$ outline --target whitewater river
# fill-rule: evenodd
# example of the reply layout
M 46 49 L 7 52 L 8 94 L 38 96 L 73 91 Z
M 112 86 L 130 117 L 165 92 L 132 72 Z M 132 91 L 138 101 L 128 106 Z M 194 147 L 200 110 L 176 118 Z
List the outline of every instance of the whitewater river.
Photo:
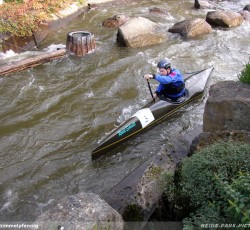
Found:
M 65 46 L 67 33 L 72 31 L 83 30 L 94 33 L 97 47 L 95 51 L 81 58 L 71 56 L 27 70 L 0 78 L 0 216 L 0 221 L 32 221 L 43 211 L 56 204 L 57 200 L 65 196 L 83 192 L 92 192 L 101 194 L 108 190 L 144 161 L 158 152 L 167 141 L 180 133 L 185 133 L 202 125 L 204 107 L 208 92 L 209 86 L 219 81 L 228 80 L 238 80 L 238 75 L 249 60 L 250 52 L 250 23 L 245 22 L 239 27 L 228 29 L 215 29 L 210 34 L 189 40 L 183 39 L 177 34 L 168 34 L 168 41 L 162 44 L 136 49 L 121 47 L 116 43 L 117 29 L 105 29 L 101 24 L 103 20 L 116 14 L 125 14 L 129 16 L 142 16 L 165 26 L 166 30 L 178 21 L 194 17 L 200 17 L 205 18 L 206 10 L 199 11 L 192 9 L 193 1 L 159 0 L 140 0 L 135 3 L 126 5 L 115 5 L 107 4 L 77 18 L 67 26 L 49 35 L 43 43 L 39 46 L 38 50 L 59 45 Z M 151 98 L 146 81 L 141 77 L 145 74 L 155 72 L 157 62 L 165 57 L 169 58 L 173 66 L 178 68 L 185 72 L 190 72 L 214 65 L 215 69 L 206 89 L 205 96 L 199 101 L 183 108 L 181 112 L 174 117 L 119 147 L 103 157 L 93 162 L 91 158 L 91 152 L 104 135 L 113 129 L 115 122 L 121 122 L 139 109 Z M 227 10 L 238 11 L 248 4 L 249 0 L 219 2 L 217 6 Z M 158 15 L 149 14 L 148 10 L 153 7 L 161 7 L 168 10 L 170 15 Z M 21 55 L 15 55 L 4 61 L 16 60 Z M 151 81 L 152 89 L 156 87 L 159 83 Z

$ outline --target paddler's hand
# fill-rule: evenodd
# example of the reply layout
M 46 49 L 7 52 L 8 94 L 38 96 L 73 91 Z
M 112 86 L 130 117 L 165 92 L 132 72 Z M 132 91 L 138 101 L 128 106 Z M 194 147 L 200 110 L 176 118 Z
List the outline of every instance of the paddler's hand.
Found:
M 148 80 L 149 79 L 153 79 L 153 75 L 151 74 L 148 74 L 144 75 L 144 78 Z

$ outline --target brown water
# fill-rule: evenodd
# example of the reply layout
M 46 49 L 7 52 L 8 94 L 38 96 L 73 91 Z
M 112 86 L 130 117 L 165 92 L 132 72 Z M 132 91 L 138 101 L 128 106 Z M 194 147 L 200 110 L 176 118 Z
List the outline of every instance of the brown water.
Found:
M 240 27 L 222 30 L 217 28 L 210 34 L 195 39 L 187 40 L 183 39 L 176 34 L 169 34 L 169 40 L 163 44 L 135 49 L 120 47 L 116 42 L 117 29 L 108 29 L 101 26 L 103 20 L 116 14 L 126 14 L 130 16 L 143 16 L 164 25 L 167 29 L 175 23 L 186 18 L 197 17 L 205 17 L 207 11 L 197 11 L 192 9 L 193 1 L 141 0 L 129 5 L 123 6 L 108 4 L 79 17 L 66 27 L 50 34 L 46 40 L 38 49 L 42 50 L 52 44 L 61 44 L 65 45 L 68 32 L 80 30 L 89 31 L 94 34 L 97 47 L 95 51 L 82 58 L 68 56 L 61 60 L 52 62 L 24 71 L 0 78 L 0 121 L 0 221 L 32 221 L 43 211 L 55 204 L 56 200 L 65 196 L 81 192 L 91 192 L 102 194 L 118 182 L 141 163 L 160 150 L 171 138 L 180 133 L 184 133 L 202 125 L 203 110 L 209 87 L 213 83 L 224 80 L 237 80 L 237 76 L 250 57 L 250 23 L 244 22 Z M 203 100 L 184 108 L 177 116 L 130 141 L 121 146 L 105 157 L 91 162 L 91 152 L 104 135 L 113 129 L 115 122 L 121 122 L 140 108 L 150 99 L 150 95 L 147 84 L 143 79 L 142 75 L 156 71 L 156 65 L 159 60 L 165 57 L 169 58 L 174 66 L 185 72 L 190 72 L 214 65 L 215 69 Z M 239 1 L 222 2 L 217 6 L 236 11 L 240 10 L 249 2 L 245 0 Z M 162 7 L 169 10 L 171 16 L 152 15 L 147 13 L 150 7 Z M 17 55 L 6 60 L 11 61 L 21 57 Z M 152 88 L 156 87 L 157 83 L 152 81 Z

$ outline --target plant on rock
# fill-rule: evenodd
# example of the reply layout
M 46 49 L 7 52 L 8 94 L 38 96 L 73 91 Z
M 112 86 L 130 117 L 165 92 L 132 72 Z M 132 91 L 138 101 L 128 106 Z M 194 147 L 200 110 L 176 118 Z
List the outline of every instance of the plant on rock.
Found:
M 250 205 L 249 193 L 250 191 L 250 144 L 235 142 L 219 142 L 202 149 L 194 154 L 190 157 L 183 160 L 175 174 L 173 182 L 166 187 L 166 194 L 170 199 L 172 206 L 179 208 L 178 212 L 182 214 L 181 219 L 183 219 L 184 229 L 193 229 L 200 228 L 201 224 L 218 223 L 216 224 L 232 223 L 236 224 L 241 223 L 249 223 Z
M 244 68 L 241 72 L 241 73 L 238 77 L 241 82 L 250 84 L 250 63 L 249 63 L 247 64 L 246 64 Z

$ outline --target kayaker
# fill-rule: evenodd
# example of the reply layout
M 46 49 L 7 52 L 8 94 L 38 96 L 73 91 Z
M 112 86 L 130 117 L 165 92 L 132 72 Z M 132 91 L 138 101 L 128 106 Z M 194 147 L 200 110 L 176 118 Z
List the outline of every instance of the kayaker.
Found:
M 179 70 L 175 68 L 171 68 L 171 63 L 167 60 L 161 60 L 158 64 L 157 66 L 159 69 L 160 74 L 148 74 L 144 75 L 145 80 L 146 79 L 154 79 L 158 81 L 160 83 L 157 88 L 154 94 L 154 98 L 159 97 L 159 98 L 164 97 L 169 98 L 174 101 L 181 97 L 185 94 L 185 85 L 183 77 L 180 71 L 181 70 Z

